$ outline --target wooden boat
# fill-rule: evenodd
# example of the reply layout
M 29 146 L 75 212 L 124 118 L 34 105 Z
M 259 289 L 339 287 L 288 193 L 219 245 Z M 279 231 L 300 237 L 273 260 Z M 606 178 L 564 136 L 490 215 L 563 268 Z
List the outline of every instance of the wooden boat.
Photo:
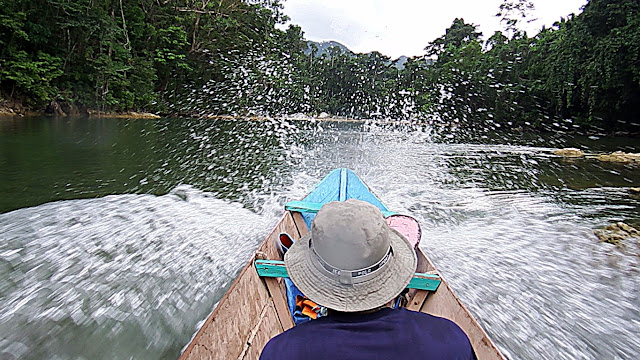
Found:
M 308 233 L 313 217 L 321 205 L 331 201 L 342 201 L 351 198 L 367 201 L 377 206 L 387 215 L 391 213 L 386 207 L 352 171 L 347 169 L 336 169 L 328 175 L 301 201 L 288 204 L 282 218 L 258 248 L 254 256 L 243 268 L 237 278 L 181 354 L 180 359 L 232 359 L 243 360 L 258 359 L 262 349 L 269 339 L 294 326 L 291 314 L 287 304 L 285 284 L 281 277 L 260 277 L 256 264 L 260 260 L 283 260 L 276 246 L 276 239 L 282 233 L 288 233 L 296 240 Z M 407 293 L 408 302 L 406 307 L 411 310 L 418 311 L 450 319 L 456 323 L 466 332 L 479 359 L 505 359 L 486 333 L 444 280 L 438 275 L 435 267 L 419 248 L 417 248 L 418 262 L 416 279 L 439 278 L 437 288 L 416 286 Z

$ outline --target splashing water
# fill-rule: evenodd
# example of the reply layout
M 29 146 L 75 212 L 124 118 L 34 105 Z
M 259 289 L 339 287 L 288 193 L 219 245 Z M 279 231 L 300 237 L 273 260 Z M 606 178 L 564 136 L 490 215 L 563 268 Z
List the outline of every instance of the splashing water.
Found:
M 239 204 L 229 203 L 187 186 L 182 186 L 170 194 L 158 197 L 149 195 L 120 195 L 88 200 L 77 200 L 51 203 L 34 208 L 21 209 L 4 215 L 0 218 L 0 230 L 3 240 L 0 244 L 2 307 L 0 318 L 1 348 L 12 358 L 48 358 L 53 354 L 62 358 L 84 357 L 89 358 L 157 358 L 175 354 L 178 339 L 185 343 L 195 323 L 202 319 L 234 278 L 239 266 L 248 258 L 270 224 L 263 218 L 245 209 Z
M 615 221 L 640 222 L 637 200 L 628 194 L 625 188 L 637 185 L 637 168 L 585 160 L 569 162 L 550 156 L 550 145 L 580 143 L 602 151 L 602 142 L 537 135 L 529 138 L 511 135 L 474 141 L 426 127 L 348 122 L 227 121 L 193 120 L 130 121 L 99 120 L 87 129 L 72 121 L 43 129 L 38 127 L 53 120 L 35 120 L 29 131 L 15 130 L 29 149 L 11 144 L 0 148 L 0 154 L 50 152 L 54 158 L 38 159 L 32 167 L 1 164 L 10 176 L 0 187 L 11 188 L 20 175 L 26 196 L 19 199 L 1 199 L 0 204 L 20 204 L 21 209 L 0 214 L 0 358 L 20 359 L 123 358 L 175 358 L 232 282 L 241 267 L 280 216 L 284 202 L 301 197 L 332 168 L 348 167 L 356 171 L 391 209 L 414 215 L 423 226 L 422 247 L 502 350 L 512 359 L 640 358 L 636 335 L 640 327 L 638 262 L 640 252 L 632 240 L 623 250 L 597 241 L 591 230 Z M 76 156 L 74 164 L 61 162 L 39 181 L 38 170 L 55 162 L 57 152 Z M 633 141 L 615 145 L 633 150 Z

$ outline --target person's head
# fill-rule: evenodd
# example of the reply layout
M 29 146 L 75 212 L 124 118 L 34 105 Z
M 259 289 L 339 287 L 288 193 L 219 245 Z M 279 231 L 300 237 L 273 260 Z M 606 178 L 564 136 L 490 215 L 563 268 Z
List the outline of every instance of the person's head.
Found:
M 345 312 L 358 312 L 379 308 L 392 300 L 402 292 L 410 281 L 416 269 L 417 257 L 414 248 L 402 235 L 389 227 L 378 208 L 364 201 L 351 199 L 343 202 L 332 202 L 324 205 L 313 220 L 311 231 L 305 236 L 294 243 L 285 255 L 285 262 L 291 280 L 307 297 L 317 303 L 330 309 Z

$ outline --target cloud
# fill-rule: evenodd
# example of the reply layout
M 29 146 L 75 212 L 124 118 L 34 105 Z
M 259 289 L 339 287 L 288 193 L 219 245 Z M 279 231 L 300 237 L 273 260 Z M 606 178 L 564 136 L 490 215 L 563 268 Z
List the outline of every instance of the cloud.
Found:
M 286 0 L 284 12 L 292 18 L 291 22 L 301 26 L 307 39 L 316 41 L 329 40 L 339 41 L 355 52 L 368 52 L 376 50 L 394 58 L 402 55 L 412 56 L 424 54 L 423 48 L 431 41 L 443 35 L 455 18 L 463 17 L 466 22 L 478 25 L 486 40 L 493 32 L 502 28 L 499 21 L 495 16 L 502 0 L 447 0 L 443 1 L 423 0 Z M 578 10 L 587 0 L 534 0 L 537 10 L 535 14 L 540 20 L 527 26 L 527 30 L 534 33 L 545 24 L 549 26 L 561 17 Z
M 367 32 L 367 28 L 354 19 L 352 14 L 346 13 L 343 8 L 335 6 L 336 2 L 321 2 L 305 0 L 295 0 L 290 3 L 286 3 L 285 13 L 292 18 L 291 23 L 300 25 L 305 33 L 305 37 L 310 40 L 318 41 L 325 40 L 336 40 L 343 43 L 348 46 L 355 46 L 363 34 Z

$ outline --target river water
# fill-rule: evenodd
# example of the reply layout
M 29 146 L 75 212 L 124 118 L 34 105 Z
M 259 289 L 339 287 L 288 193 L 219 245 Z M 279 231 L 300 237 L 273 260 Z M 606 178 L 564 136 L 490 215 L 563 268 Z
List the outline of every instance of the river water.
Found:
M 640 186 L 640 168 L 588 159 L 566 160 L 551 155 L 552 148 L 575 146 L 591 151 L 640 151 L 638 139 L 571 136 L 558 131 L 548 134 L 478 131 L 474 134 L 419 126 L 347 122 L 162 119 L 146 120 L 29 118 L 0 121 L 0 359 L 175 359 L 281 214 L 284 202 L 300 198 L 332 168 L 347 167 L 356 171 L 391 209 L 415 215 L 424 229 L 421 246 L 505 354 L 514 359 L 640 359 L 639 247 L 636 240 L 627 240 L 623 249 L 598 241 L 592 231 L 617 220 L 640 226 L 639 198 L 627 189 Z

